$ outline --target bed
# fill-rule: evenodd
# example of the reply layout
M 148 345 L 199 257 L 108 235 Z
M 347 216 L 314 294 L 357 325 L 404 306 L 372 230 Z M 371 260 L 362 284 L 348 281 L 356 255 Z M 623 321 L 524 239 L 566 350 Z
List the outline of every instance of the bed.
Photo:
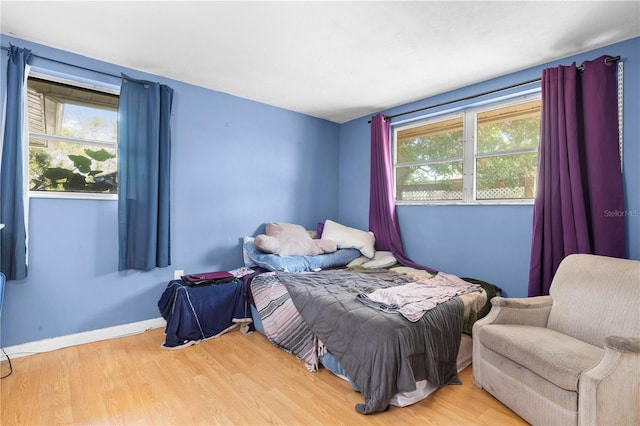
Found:
M 421 400 L 440 387 L 460 383 L 457 373 L 471 363 L 471 340 L 468 333 L 473 322 L 487 313 L 493 286 L 478 280 L 462 279 L 442 272 L 434 275 L 422 270 L 400 266 L 395 262 L 364 267 L 355 261 L 363 258 L 360 248 L 348 247 L 338 248 L 335 252 L 309 256 L 286 256 L 264 253 L 255 246 L 254 241 L 244 239 L 245 261 L 257 271 L 245 278 L 245 295 L 250 304 L 254 327 L 277 347 L 298 357 L 310 372 L 323 367 L 350 382 L 353 389 L 361 392 L 364 401 L 356 405 L 355 410 L 365 415 L 386 410 L 390 405 L 405 406 Z M 417 294 L 421 303 L 401 305 L 393 302 L 399 297 L 406 299 L 408 289 L 415 291 L 416 286 L 430 295 L 427 299 Z M 376 260 L 374 255 L 365 258 L 365 264 Z M 413 307 L 407 313 L 403 306 Z M 264 263 L 267 258 L 276 264 Z

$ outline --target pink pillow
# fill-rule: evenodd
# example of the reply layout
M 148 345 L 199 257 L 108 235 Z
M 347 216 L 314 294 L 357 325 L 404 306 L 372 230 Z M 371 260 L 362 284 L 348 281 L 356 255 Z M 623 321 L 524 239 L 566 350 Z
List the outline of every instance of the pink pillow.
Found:
M 283 256 L 313 256 L 318 254 L 335 252 L 337 249 L 337 243 L 330 241 L 323 241 L 311 238 L 311 237 L 305 228 L 299 225 L 287 223 L 267 223 L 265 233 L 255 237 L 254 243 L 259 250 L 268 253 L 277 254 Z

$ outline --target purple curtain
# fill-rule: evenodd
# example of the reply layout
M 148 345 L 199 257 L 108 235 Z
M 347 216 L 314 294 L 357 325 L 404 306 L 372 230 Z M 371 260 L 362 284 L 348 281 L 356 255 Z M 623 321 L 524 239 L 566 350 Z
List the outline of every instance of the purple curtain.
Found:
M 606 64 L 604 56 L 593 61 L 585 62 L 583 72 L 575 64 L 542 70 L 542 112 L 540 130 L 537 191 L 534 206 L 531 258 L 528 294 L 532 296 L 548 294 L 552 279 L 561 260 L 569 254 L 586 253 L 625 258 L 624 201 L 618 135 L 616 68 L 614 64 Z
M 369 228 L 374 234 L 376 239 L 375 246 L 376 250 L 390 251 L 400 264 L 426 270 L 433 273 L 438 272 L 428 267 L 414 263 L 404 255 L 397 218 L 392 183 L 392 170 L 391 149 L 389 137 L 390 124 L 383 115 L 377 115 L 372 118 L 371 125 L 371 168 L 369 222 Z

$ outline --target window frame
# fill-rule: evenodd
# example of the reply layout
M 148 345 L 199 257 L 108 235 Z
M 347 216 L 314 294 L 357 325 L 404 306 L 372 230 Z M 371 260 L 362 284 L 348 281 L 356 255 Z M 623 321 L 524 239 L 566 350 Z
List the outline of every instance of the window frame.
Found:
M 500 154 L 496 151 L 479 154 L 477 145 L 478 135 L 477 117 L 480 113 L 535 101 L 541 99 L 541 91 L 539 87 L 531 91 L 514 94 L 510 96 L 471 104 L 457 108 L 437 112 L 429 115 L 391 124 L 392 161 L 393 175 L 393 194 L 396 205 L 533 205 L 535 198 L 476 199 L 477 187 L 477 159 L 494 157 L 507 154 L 518 154 L 534 152 L 538 155 L 538 148 L 511 150 Z M 462 199 L 454 200 L 398 200 L 396 192 L 397 184 L 397 168 L 414 164 L 410 162 L 397 164 L 397 138 L 398 132 L 415 127 L 427 125 L 463 116 L 463 125 L 462 184 Z M 419 163 L 423 164 L 441 162 L 441 160 L 435 160 Z
M 100 85 L 70 78 L 66 78 L 31 69 L 27 75 L 27 79 L 33 78 L 80 88 L 113 95 L 120 96 L 120 90 L 115 88 Z M 29 198 L 68 199 L 80 200 L 84 199 L 89 200 L 103 200 L 112 201 L 118 199 L 118 194 L 108 193 L 60 191 L 36 191 L 28 190 Z M 114 144 L 102 141 L 87 140 L 86 145 L 114 148 L 118 151 L 118 141 Z M 46 136 L 48 139 L 74 143 L 67 138 L 54 135 L 48 135 L 36 134 L 39 136 Z M 26 149 L 27 157 L 26 161 L 28 162 L 31 134 L 30 130 L 27 127 Z M 27 181 L 31 182 L 31 172 L 27 163 Z

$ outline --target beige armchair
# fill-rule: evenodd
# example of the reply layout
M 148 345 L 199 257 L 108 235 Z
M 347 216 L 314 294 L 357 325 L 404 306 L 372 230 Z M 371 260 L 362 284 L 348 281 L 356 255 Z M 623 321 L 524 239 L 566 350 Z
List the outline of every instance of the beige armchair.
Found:
M 535 425 L 640 425 L 640 261 L 629 260 L 582 254 L 575 254 L 567 257 L 562 261 L 551 284 L 550 295 L 527 298 L 493 298 L 491 312 L 473 325 L 473 372 L 475 385 L 486 390 L 528 422 Z

